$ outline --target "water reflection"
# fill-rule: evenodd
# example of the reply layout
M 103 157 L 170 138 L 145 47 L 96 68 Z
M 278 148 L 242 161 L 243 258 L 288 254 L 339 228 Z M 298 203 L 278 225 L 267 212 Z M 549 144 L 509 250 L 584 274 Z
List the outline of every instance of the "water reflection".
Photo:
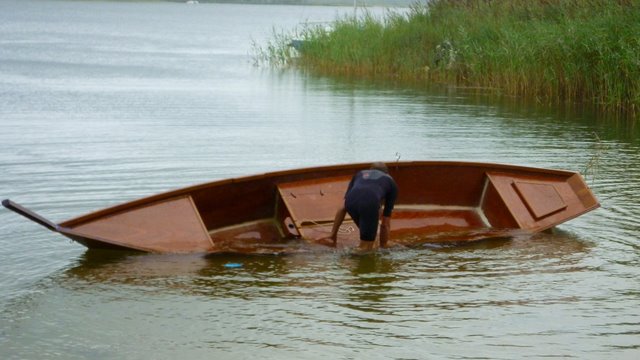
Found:
M 384 250 L 362 255 L 357 255 L 347 251 L 336 251 L 329 253 L 278 256 L 274 255 L 257 255 L 217 254 L 213 256 L 193 255 L 160 255 L 98 250 L 89 250 L 78 259 L 76 264 L 65 272 L 63 279 L 66 285 L 86 287 L 96 284 L 123 284 L 135 286 L 152 286 L 159 290 L 175 290 L 186 293 L 217 297 L 239 296 L 243 297 L 262 296 L 266 293 L 287 297 L 305 296 L 311 289 L 339 286 L 347 290 L 352 303 L 363 303 L 382 302 L 394 288 L 395 283 L 425 274 L 434 279 L 485 278 L 532 274 L 584 271 L 589 266 L 582 263 L 592 246 L 569 232 L 557 231 L 539 234 L 526 239 L 507 239 L 487 240 L 459 245 L 434 245 L 420 249 L 406 249 Z M 230 268 L 225 265 L 230 263 L 239 264 L 239 267 Z
M 402 275 L 401 269 L 403 262 L 393 258 L 388 253 L 380 252 L 375 252 L 367 254 L 348 254 L 341 257 L 340 263 L 349 273 L 348 279 L 342 285 L 343 288 L 348 288 L 345 306 L 352 309 L 363 311 L 372 311 L 376 312 L 381 308 L 377 305 L 381 305 L 392 292 L 394 288 L 394 284 Z
M 590 255 L 595 245 L 570 231 L 561 230 L 528 237 L 484 241 L 453 246 L 438 246 L 377 252 L 358 256 L 346 251 L 314 254 L 272 255 L 158 255 L 90 250 L 82 254 L 71 268 L 52 276 L 36 309 L 37 313 L 58 314 L 66 308 L 65 322 L 83 315 L 92 319 L 106 317 L 108 325 L 119 329 L 123 324 L 133 328 L 148 327 L 151 333 L 166 341 L 176 341 L 175 333 L 165 334 L 166 325 L 184 328 L 185 336 L 198 339 L 211 351 L 237 351 L 238 347 L 246 347 L 255 352 L 271 345 L 283 350 L 322 346 L 320 352 L 348 352 L 350 358 L 357 358 L 358 352 L 369 351 L 368 343 L 413 350 L 426 344 L 447 349 L 450 343 L 472 339 L 477 346 L 499 339 L 534 339 L 539 343 L 562 329 L 550 329 L 557 316 L 541 313 L 539 308 L 550 308 L 562 312 L 586 305 L 593 292 L 593 275 L 599 272 Z M 121 336 L 88 329 L 76 323 L 75 337 L 87 332 L 98 339 L 123 341 Z M 617 338 L 625 327 L 620 319 L 612 319 L 615 329 L 610 331 Z M 521 327 L 510 324 L 514 316 L 522 321 Z M 227 263 L 242 264 L 240 268 L 226 268 Z M 20 308 L 11 308 L 13 314 L 21 313 Z
M 531 128 L 570 139 L 583 140 L 591 139 L 594 132 L 603 140 L 611 140 L 637 143 L 640 139 L 639 114 L 628 114 L 606 113 L 589 104 L 559 104 L 543 103 L 534 98 L 500 96 L 484 89 L 439 85 L 427 85 L 421 83 L 414 86 L 404 83 L 399 84 L 395 82 L 382 79 L 348 79 L 304 74 L 302 81 L 306 90 L 316 92 L 326 89 L 352 100 L 361 97 L 389 96 L 406 98 L 408 107 L 414 104 L 423 106 L 427 110 L 438 110 L 441 106 L 454 116 L 456 112 L 478 119 L 489 118 L 500 118 L 517 128 L 528 130 L 521 135 L 532 136 Z M 433 111 L 428 111 L 424 114 L 433 114 Z

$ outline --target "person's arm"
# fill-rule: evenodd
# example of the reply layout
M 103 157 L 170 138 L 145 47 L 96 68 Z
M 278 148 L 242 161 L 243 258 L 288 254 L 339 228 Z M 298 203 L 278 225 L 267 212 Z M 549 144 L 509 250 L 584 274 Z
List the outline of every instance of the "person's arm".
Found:
M 388 190 L 385 196 L 385 202 L 383 214 L 382 219 L 382 223 L 380 226 L 380 247 L 384 248 L 388 245 L 389 235 L 390 237 L 391 220 L 391 216 L 397 197 L 398 190 L 395 181 L 389 176 L 390 181 L 390 185 Z
M 394 180 L 389 176 L 390 183 L 389 181 L 389 187 L 385 195 L 385 202 L 383 214 L 384 217 L 390 217 L 394 207 L 397 198 L 398 192 L 397 186 Z
M 382 218 L 382 222 L 380 226 L 380 247 L 383 248 L 387 247 L 390 231 L 391 225 L 390 220 L 392 219 L 388 216 L 383 216 Z
M 334 246 L 337 245 L 337 235 L 340 227 L 346 215 L 346 209 L 343 205 L 336 213 L 335 216 L 332 231 L 330 237 L 330 238 L 333 242 Z

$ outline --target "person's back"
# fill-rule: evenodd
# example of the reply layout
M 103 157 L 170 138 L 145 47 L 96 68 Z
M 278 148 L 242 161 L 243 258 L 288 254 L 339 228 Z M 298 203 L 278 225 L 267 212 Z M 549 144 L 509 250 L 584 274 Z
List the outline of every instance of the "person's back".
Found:
M 345 204 L 347 208 L 359 205 L 371 205 L 375 203 L 379 206 L 384 198 L 385 201 L 384 216 L 390 216 L 397 196 L 397 188 L 393 179 L 386 173 L 380 170 L 374 169 L 369 169 L 358 172 L 352 179 L 348 187 L 345 198 Z

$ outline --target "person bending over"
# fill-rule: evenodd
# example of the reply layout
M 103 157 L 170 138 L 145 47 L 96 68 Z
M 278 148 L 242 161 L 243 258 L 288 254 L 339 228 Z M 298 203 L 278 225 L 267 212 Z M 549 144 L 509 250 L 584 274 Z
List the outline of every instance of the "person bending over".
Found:
M 372 250 L 377 233 L 382 202 L 384 201 L 384 208 L 382 214 L 382 222 L 380 226 L 380 247 L 387 247 L 390 229 L 390 219 L 397 196 L 397 186 L 393 178 L 389 175 L 387 166 L 381 162 L 374 162 L 369 169 L 360 171 L 353 176 L 346 191 L 344 204 L 336 213 L 330 238 L 333 242 L 334 246 L 337 245 L 337 234 L 347 212 L 358 227 L 360 234 L 360 250 Z

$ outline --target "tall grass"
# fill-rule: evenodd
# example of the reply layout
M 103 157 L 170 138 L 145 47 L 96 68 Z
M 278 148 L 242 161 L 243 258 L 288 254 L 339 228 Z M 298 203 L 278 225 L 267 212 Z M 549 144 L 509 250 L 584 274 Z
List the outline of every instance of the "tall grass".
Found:
M 350 75 L 392 77 L 409 81 L 441 82 L 458 85 L 491 88 L 509 95 L 528 96 L 551 102 L 590 102 L 608 110 L 638 112 L 640 108 L 640 0 L 432 0 L 426 3 L 415 4 L 407 14 L 391 13 L 381 19 L 367 15 L 338 19 L 330 32 L 318 27 L 304 30 L 305 45 L 295 63 L 299 66 L 323 73 Z M 295 58 L 289 57 L 284 61 L 292 63 Z

